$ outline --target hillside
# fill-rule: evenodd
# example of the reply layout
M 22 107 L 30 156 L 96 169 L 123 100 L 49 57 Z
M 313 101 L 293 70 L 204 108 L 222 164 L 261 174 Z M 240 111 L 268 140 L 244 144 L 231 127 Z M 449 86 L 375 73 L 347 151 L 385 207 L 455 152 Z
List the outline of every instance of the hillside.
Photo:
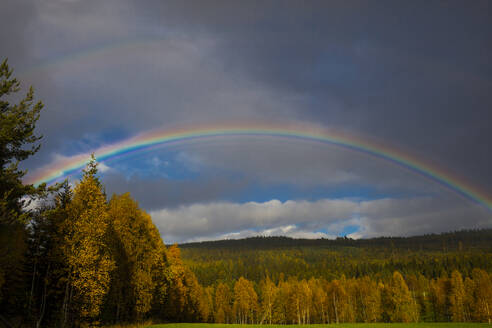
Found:
M 285 237 L 256 237 L 237 240 L 224 240 L 182 244 L 180 246 L 185 263 L 190 267 L 202 285 L 212 285 L 220 281 L 231 282 L 243 276 L 257 283 L 268 275 L 275 281 L 293 276 L 302 279 L 317 278 L 336 279 L 343 275 L 350 277 L 360 277 L 366 275 L 377 278 L 389 277 L 396 269 L 405 274 L 421 274 L 428 278 L 434 278 L 450 274 L 455 269 L 462 272 L 464 276 L 469 276 L 474 268 L 480 268 L 492 272 L 492 228 L 482 230 L 471 230 L 407 237 L 385 237 L 355 240 L 350 238 L 324 239 L 296 239 Z

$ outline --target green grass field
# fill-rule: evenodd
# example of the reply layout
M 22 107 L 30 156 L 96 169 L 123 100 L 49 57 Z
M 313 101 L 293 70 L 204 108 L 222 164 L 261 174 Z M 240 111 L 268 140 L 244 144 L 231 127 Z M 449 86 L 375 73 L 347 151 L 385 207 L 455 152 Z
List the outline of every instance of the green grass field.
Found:
M 357 323 L 359 324 L 349 324 L 309 325 L 302 325 L 307 328 L 311 327 L 316 328 L 329 327 L 352 328 L 449 328 L 469 328 L 492 327 L 492 325 L 476 323 L 418 323 L 400 324 L 402 323 L 387 324 L 383 323 L 369 324 Z M 242 325 L 210 324 L 202 324 L 198 323 L 194 324 L 180 323 L 178 324 L 162 324 L 149 326 L 153 328 L 197 328 L 201 327 L 210 328 L 237 328 L 241 327 L 250 328 L 285 328 L 287 325 Z M 293 327 L 296 325 L 289 325 Z

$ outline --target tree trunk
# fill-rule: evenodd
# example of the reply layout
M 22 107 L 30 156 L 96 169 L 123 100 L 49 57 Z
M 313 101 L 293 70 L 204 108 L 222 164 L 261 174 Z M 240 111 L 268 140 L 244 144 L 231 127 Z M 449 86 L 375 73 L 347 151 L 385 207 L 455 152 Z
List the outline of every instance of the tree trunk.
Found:
M 336 323 L 337 325 L 339 322 L 337 307 L 337 303 L 336 298 L 334 293 L 333 296 L 333 301 L 335 313 Z
M 48 265 L 47 272 L 46 272 L 43 290 L 42 301 L 41 305 L 40 314 L 39 318 L 36 324 L 36 328 L 40 328 L 45 312 L 46 307 L 47 281 L 49 275 L 50 265 L 49 263 Z
M 31 290 L 29 299 L 28 310 L 28 315 L 31 316 L 31 311 L 32 301 L 34 293 L 35 285 L 35 280 L 37 268 L 37 258 L 34 263 L 33 274 L 32 273 Z
M 69 299 L 71 296 L 71 268 L 69 274 L 67 281 L 65 289 L 65 293 L 62 308 L 62 317 L 61 328 L 65 327 L 67 320 L 69 304 Z
M 300 309 L 299 299 L 297 297 L 297 312 L 298 322 L 299 326 L 301 324 Z

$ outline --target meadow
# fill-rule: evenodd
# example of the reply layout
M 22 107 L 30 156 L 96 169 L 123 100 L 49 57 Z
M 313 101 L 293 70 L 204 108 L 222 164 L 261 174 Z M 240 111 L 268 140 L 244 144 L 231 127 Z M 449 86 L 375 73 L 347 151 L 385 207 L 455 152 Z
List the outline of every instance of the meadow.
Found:
M 302 327 L 311 327 L 315 328 L 329 327 L 352 328 L 449 328 L 468 328 L 491 327 L 491 325 L 484 323 L 356 323 L 354 324 L 328 324 L 302 325 Z M 210 328 L 237 328 L 241 327 L 254 328 L 278 328 L 287 326 L 285 325 L 247 325 L 225 324 L 213 324 L 191 323 L 175 323 L 173 324 L 161 324 L 149 326 L 149 328 L 197 328 L 201 327 Z

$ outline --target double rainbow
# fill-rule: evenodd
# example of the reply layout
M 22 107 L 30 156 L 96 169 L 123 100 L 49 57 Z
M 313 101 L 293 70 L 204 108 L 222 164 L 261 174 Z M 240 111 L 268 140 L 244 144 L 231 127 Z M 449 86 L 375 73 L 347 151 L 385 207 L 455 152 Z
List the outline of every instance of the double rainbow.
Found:
M 103 162 L 154 147 L 180 142 L 217 137 L 244 136 L 287 138 L 325 143 L 364 153 L 396 164 L 423 176 L 465 197 L 482 205 L 492 212 L 492 197 L 485 192 L 456 176 L 449 173 L 446 169 L 429 164 L 395 148 L 364 138 L 336 131 L 296 125 L 270 125 L 254 124 L 240 125 L 228 124 L 221 126 L 207 126 L 155 131 L 139 135 L 111 145 L 101 147 L 92 151 L 95 155 L 98 161 Z M 27 177 L 26 182 L 36 185 L 43 183 L 49 184 L 78 172 L 83 168 L 90 158 L 90 152 L 60 159 L 54 163 L 36 170 L 33 174 Z

